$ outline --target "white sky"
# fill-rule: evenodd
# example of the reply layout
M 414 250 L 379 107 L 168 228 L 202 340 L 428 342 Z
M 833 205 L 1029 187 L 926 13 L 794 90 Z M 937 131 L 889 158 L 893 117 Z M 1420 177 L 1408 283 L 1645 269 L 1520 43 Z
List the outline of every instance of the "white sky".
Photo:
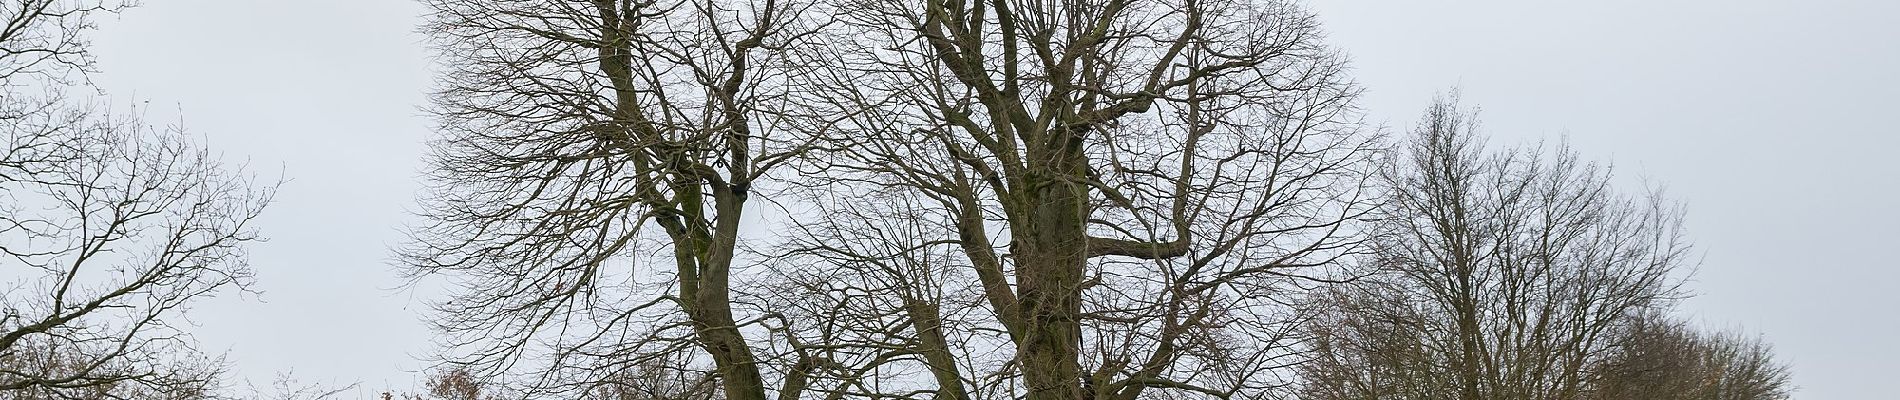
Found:
M 1588 157 L 1616 161 L 1622 174 L 1668 184 L 1670 195 L 1690 205 L 1690 233 L 1706 256 L 1684 311 L 1715 327 L 1739 326 L 1765 335 L 1794 366 L 1799 399 L 1888 399 L 1900 354 L 1900 266 L 1887 256 L 1900 241 L 1900 160 L 1900 76 L 1900 1 L 1635 1 L 1549 2 L 1501 1 L 1308 0 L 1337 45 L 1353 57 L 1356 77 L 1368 88 L 1364 105 L 1376 121 L 1404 130 L 1438 92 L 1460 86 L 1467 104 L 1482 107 L 1486 131 L 1505 144 L 1565 135 Z M 254 171 L 291 178 L 260 225 L 272 240 L 253 249 L 263 299 L 230 296 L 202 303 L 195 314 L 198 336 L 209 349 L 228 351 L 240 374 L 263 386 L 274 373 L 293 370 L 305 381 L 364 382 L 364 398 L 378 388 L 411 388 L 432 337 L 417 314 L 426 299 L 388 289 L 400 285 L 388 261 L 418 186 L 415 179 L 429 122 L 418 109 L 430 84 L 428 54 L 414 30 L 421 7 L 401 0 L 157 0 L 106 23 L 95 39 L 105 73 L 96 79 L 122 104 L 149 99 L 155 122 L 180 121 L 232 160 L 248 160 Z

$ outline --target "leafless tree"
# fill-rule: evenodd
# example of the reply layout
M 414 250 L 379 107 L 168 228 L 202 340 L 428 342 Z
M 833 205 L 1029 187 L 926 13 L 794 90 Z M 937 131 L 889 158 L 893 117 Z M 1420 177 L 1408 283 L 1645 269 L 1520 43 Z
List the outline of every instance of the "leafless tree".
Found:
M 685 353 L 652 358 L 626 369 L 616 371 L 606 384 L 595 389 L 583 398 L 593 400 L 723 400 L 715 377 L 710 371 L 705 371 Z
M 0 308 L 0 376 L 0 393 L 20 391 L 58 397 L 105 387 L 125 387 L 129 390 L 200 391 L 210 389 L 222 366 L 194 350 L 189 336 L 176 323 L 190 302 L 221 290 L 248 285 L 251 276 L 243 256 L 243 245 L 258 239 L 249 226 L 269 199 L 269 191 L 257 189 L 248 179 L 228 174 L 208 153 L 193 147 L 173 133 L 157 133 L 135 122 L 79 112 L 63 115 L 57 125 L 33 126 L 36 115 L 10 121 L 4 166 L 0 168 L 0 189 L 10 201 L 0 209 L 0 235 L 4 235 L 4 308 Z
M 1373 266 L 1382 272 L 1355 286 L 1338 288 L 1327 295 L 1327 312 L 1313 327 L 1323 357 L 1305 367 L 1308 399 L 1420 398 L 1499 399 L 1576 399 L 1584 397 L 1590 370 L 1608 356 L 1616 343 L 1615 329 L 1635 315 L 1667 305 L 1680 294 L 1676 273 L 1688 262 L 1679 208 L 1651 191 L 1641 196 L 1626 196 L 1613 189 L 1609 169 L 1585 162 L 1566 147 L 1487 150 L 1477 132 L 1475 117 L 1458 109 L 1454 100 L 1441 100 L 1427 112 L 1402 155 L 1394 157 L 1384 179 L 1390 190 L 1389 203 L 1382 213 Z
M 433 0 L 430 26 L 448 69 L 435 109 L 442 121 L 425 224 L 403 255 L 412 274 L 448 276 L 456 293 L 440 310 L 453 364 L 520 382 L 532 393 L 578 395 L 614 386 L 615 375 L 656 359 L 703 352 L 722 397 L 737 400 L 913 396 L 1056 399 L 1268 396 L 1291 358 L 1292 291 L 1330 276 L 1323 267 L 1356 253 L 1364 237 L 1352 224 L 1372 209 L 1367 188 L 1378 142 L 1357 120 L 1342 60 L 1322 45 L 1314 18 L 1283 2 L 1114 0 L 1040 4 L 1012 2 L 549 2 Z M 793 224 L 778 257 L 741 269 L 742 224 L 754 184 L 777 166 L 799 166 L 793 219 L 830 214 L 829 221 Z M 864 231 L 902 223 L 922 226 L 897 237 Z M 867 204 L 823 203 L 824 193 L 863 197 Z M 646 254 L 658 254 L 666 269 L 640 269 Z
M 523 384 L 526 395 L 580 395 L 614 383 L 618 371 L 685 351 L 704 351 L 725 397 L 737 400 L 763 400 L 769 389 L 798 392 L 767 381 L 747 330 L 758 322 L 733 310 L 734 261 L 749 203 L 768 172 L 821 143 L 806 136 L 827 118 L 781 100 L 800 89 L 785 84 L 796 71 L 788 51 L 805 45 L 806 3 L 792 0 L 639 1 L 625 0 L 555 1 L 426 0 L 431 15 L 424 30 L 434 37 L 445 71 L 432 108 L 440 122 L 424 219 L 402 257 L 412 275 L 447 277 L 455 294 L 440 305 L 439 328 L 448 334 L 449 363 L 480 375 Z M 639 269 L 645 259 L 658 259 L 665 268 Z
M 432 398 L 444 400 L 500 400 L 500 397 L 485 392 L 485 387 L 492 386 L 474 376 L 464 369 L 453 369 L 430 378 L 427 384 L 429 394 Z
M 178 130 L 153 128 L 134 116 L 67 100 L 92 65 L 83 35 L 97 14 L 118 12 L 124 5 L 98 1 L 8 0 L 0 8 L 0 140 L 0 266 L 0 382 L 0 398 L 177 399 L 204 397 L 216 388 L 222 361 L 199 353 L 179 323 L 190 302 L 221 290 L 245 287 L 252 277 L 243 253 L 245 244 L 258 240 L 250 225 L 270 199 L 271 190 L 225 168 L 209 153 L 190 144 Z
M 702 365 L 685 358 L 657 357 L 613 373 L 610 378 L 598 383 L 594 389 L 576 397 L 585 400 L 716 400 L 720 399 L 716 380 L 710 372 L 702 370 Z M 523 397 L 501 382 L 487 380 L 464 369 L 459 368 L 433 373 L 425 383 L 426 392 L 420 393 L 382 392 L 379 397 L 384 400 L 511 400 Z
M 82 78 L 84 73 L 93 72 L 94 63 L 86 33 L 95 27 L 94 17 L 100 14 L 113 14 L 130 7 L 132 3 L 121 0 L 8 0 L 0 3 L 0 42 L 5 48 L 4 54 L 0 54 L 0 78 L 18 86 L 22 80 L 42 80 L 57 83 L 70 83 L 69 78 Z M 8 99 L 17 101 L 21 96 L 10 94 Z
M 294 371 L 284 371 L 276 374 L 267 387 L 259 387 L 250 382 L 246 383 L 247 389 L 245 393 L 233 394 L 230 398 L 269 400 L 336 400 L 344 398 L 345 394 L 360 388 L 360 383 L 340 384 L 307 381 L 300 379 Z
M 865 1 L 837 4 L 841 22 L 827 27 L 830 46 L 813 50 L 836 67 L 812 75 L 810 101 L 852 118 L 841 127 L 839 151 L 811 159 L 812 185 L 822 188 L 781 261 L 787 284 L 762 291 L 784 295 L 785 331 L 813 355 L 814 387 L 835 396 L 1062 400 L 1195 397 L 1264 398 L 1286 382 L 1277 374 L 1293 361 L 1289 324 L 1301 317 L 1286 305 L 1303 286 L 1330 277 L 1324 266 L 1357 253 L 1363 237 L 1354 223 L 1372 209 L 1367 184 L 1379 144 L 1357 121 L 1352 104 L 1356 91 L 1337 56 L 1323 45 L 1315 20 L 1291 4 L 1271 1 Z
M 1732 332 L 1702 332 L 1682 321 L 1672 319 L 1660 313 L 1649 313 L 1633 319 L 1617 330 L 1618 345 L 1605 362 L 1593 367 L 1589 399 L 1610 400 L 1636 399 L 1657 400 L 1781 400 L 1789 398 L 1793 388 L 1787 365 L 1775 360 L 1770 347 L 1759 339 Z
M 168 360 L 123 357 L 100 364 L 96 349 L 60 342 L 50 345 L 36 343 L 16 343 L 8 357 L 0 358 L 0 371 L 56 376 L 116 377 L 161 374 L 170 376 L 156 384 L 145 382 L 76 382 L 59 387 L 37 386 L 0 390 L 0 400 L 89 399 L 207 400 L 220 398 L 219 382 L 224 366 L 221 360 L 198 357 L 177 357 Z M 81 372 L 87 368 L 93 368 L 91 372 Z

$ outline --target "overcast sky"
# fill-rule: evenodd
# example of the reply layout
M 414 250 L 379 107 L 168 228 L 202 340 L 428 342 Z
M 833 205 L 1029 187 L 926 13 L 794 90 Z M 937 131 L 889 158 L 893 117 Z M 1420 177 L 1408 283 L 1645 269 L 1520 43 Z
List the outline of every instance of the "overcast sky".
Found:
M 1306 3 L 1323 20 L 1334 44 L 1352 56 L 1355 75 L 1368 91 L 1362 103 L 1375 121 L 1404 130 L 1438 92 L 1461 87 L 1465 104 L 1481 107 L 1485 130 L 1501 145 L 1565 136 L 1587 157 L 1616 162 L 1619 173 L 1667 185 L 1669 195 L 1689 204 L 1691 233 L 1704 257 L 1683 312 L 1712 327 L 1742 327 L 1766 336 L 1793 368 L 1799 399 L 1892 399 L 1892 378 L 1900 363 L 1900 266 L 1891 255 L 1900 242 L 1900 68 L 1900 1 L 1592 1 L 1588 2 L 1317 0 Z M 228 296 L 200 304 L 194 315 L 199 339 L 212 351 L 227 351 L 240 375 L 265 385 L 274 373 L 294 370 L 305 381 L 363 382 L 366 390 L 412 387 L 432 336 L 418 318 L 427 297 L 390 289 L 400 285 L 388 261 L 418 189 L 416 177 L 430 122 L 418 110 L 431 83 L 428 54 L 414 30 L 422 10 L 414 3 L 398 0 L 155 0 L 106 24 L 95 40 L 105 73 L 95 79 L 122 104 L 149 100 L 158 122 L 179 121 L 217 150 L 265 175 L 290 178 L 260 226 L 272 240 L 253 249 L 262 298 Z

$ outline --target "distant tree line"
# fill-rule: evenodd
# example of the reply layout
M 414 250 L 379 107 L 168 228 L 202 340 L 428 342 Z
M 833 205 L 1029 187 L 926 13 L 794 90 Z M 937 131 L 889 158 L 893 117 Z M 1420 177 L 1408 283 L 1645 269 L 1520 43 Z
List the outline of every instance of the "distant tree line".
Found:
M 1665 201 L 1656 190 L 1632 197 L 1614 190 L 1608 168 L 1585 162 L 1567 147 L 1487 150 L 1473 114 L 1459 111 L 1453 99 L 1436 103 L 1380 176 L 1391 194 L 1376 224 L 1365 277 L 1353 284 L 1332 286 L 1319 293 L 1317 317 L 1307 328 L 1316 358 L 1300 367 L 1305 399 L 1783 399 L 1791 390 L 1787 368 L 1773 360 L 1766 344 L 1739 335 L 1703 333 L 1667 315 L 1673 300 L 1683 296 L 1679 283 L 1688 248 L 1682 234 L 1680 207 Z

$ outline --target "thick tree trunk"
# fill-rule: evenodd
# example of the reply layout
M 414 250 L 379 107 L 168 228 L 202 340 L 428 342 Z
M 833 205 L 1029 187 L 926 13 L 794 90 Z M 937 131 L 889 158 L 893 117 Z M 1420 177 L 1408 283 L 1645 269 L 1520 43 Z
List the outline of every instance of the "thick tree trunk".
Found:
M 681 179 L 669 183 L 679 204 L 673 206 L 681 215 L 663 215 L 658 218 L 673 242 L 683 308 L 691 323 L 700 346 L 711 355 L 727 400 L 766 400 L 766 391 L 759 366 L 733 316 L 730 297 L 730 266 L 734 255 L 740 222 L 748 192 L 739 172 L 733 174 L 734 183 L 697 175 L 703 171 L 669 171 L 660 174 Z M 600 69 L 613 85 L 616 104 L 615 119 L 633 126 L 623 140 L 625 147 L 640 148 L 668 142 L 655 128 L 638 126 L 647 120 L 636 97 L 643 90 L 633 77 L 634 62 L 631 36 L 634 29 L 612 1 L 596 0 L 595 4 L 601 19 Z M 741 140 L 734 143 L 730 161 L 735 168 L 744 167 L 748 156 Z M 732 116 L 736 123 L 732 129 L 744 129 L 743 116 Z M 712 200 L 712 220 L 705 217 L 706 200 Z M 646 190 L 655 190 L 663 183 L 650 181 L 643 185 Z M 661 147 L 662 158 L 670 155 Z
M 690 312 L 694 327 L 703 347 L 712 355 L 727 400 L 765 400 L 765 387 L 755 359 L 737 328 L 728 303 L 722 303 L 717 306 L 701 308 Z M 709 292 L 702 292 L 702 300 L 707 300 Z
M 694 293 L 681 293 L 693 297 L 686 308 L 702 346 L 711 354 L 727 400 L 766 400 L 766 390 L 756 359 L 736 323 L 732 310 L 730 296 L 730 268 L 736 245 L 740 217 L 743 213 L 746 194 L 729 188 L 714 188 L 715 211 L 712 232 L 698 255 L 704 261 L 697 276 L 697 287 Z
M 1019 352 L 1030 400 L 1078 400 L 1084 398 L 1079 361 L 1081 285 L 1087 256 L 1087 237 L 1085 226 L 1088 209 L 1085 164 L 1079 138 L 1058 139 L 1054 148 L 1044 152 L 1031 152 L 1031 174 L 1021 206 L 1029 212 L 1017 214 L 1020 223 L 1011 227 L 1016 244 L 1012 250 L 1018 263 L 1019 309 L 1026 322 Z

